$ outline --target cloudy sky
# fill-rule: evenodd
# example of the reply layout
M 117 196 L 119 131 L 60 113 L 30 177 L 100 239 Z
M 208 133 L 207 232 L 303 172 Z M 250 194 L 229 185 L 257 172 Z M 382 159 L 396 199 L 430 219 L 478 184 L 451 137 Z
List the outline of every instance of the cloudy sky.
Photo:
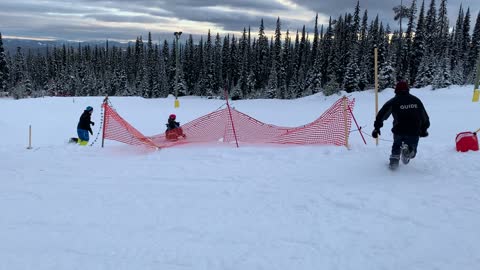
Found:
M 78 41 L 111 39 L 120 41 L 133 40 L 139 35 L 146 36 L 149 31 L 158 39 L 170 36 L 176 31 L 197 35 L 205 35 L 209 29 L 214 33 L 240 33 L 244 27 L 252 26 L 252 31 L 257 32 L 260 20 L 264 18 L 266 30 L 273 30 L 278 15 L 282 22 L 282 30 L 296 31 L 305 24 L 309 29 L 313 28 L 314 14 L 319 13 L 319 23 L 327 24 L 329 16 L 336 17 L 347 12 L 352 12 L 358 0 L 107 0 L 0 0 L 0 31 L 5 38 L 19 37 L 24 38 L 78 40 Z M 362 12 L 367 8 L 370 20 L 378 13 L 383 22 L 387 22 L 394 28 L 392 8 L 402 0 L 359 0 Z M 449 16 L 454 23 L 460 5 L 470 8 L 472 16 L 472 28 L 480 9 L 480 0 L 448 0 Z M 410 6 L 412 0 L 403 0 L 404 5 Z M 426 0 L 427 6 L 431 0 Z

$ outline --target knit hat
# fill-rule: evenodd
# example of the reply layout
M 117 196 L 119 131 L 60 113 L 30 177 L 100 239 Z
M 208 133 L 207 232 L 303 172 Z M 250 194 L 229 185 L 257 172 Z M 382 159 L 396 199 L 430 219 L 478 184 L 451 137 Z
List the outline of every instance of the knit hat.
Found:
M 409 87 L 407 82 L 402 80 L 397 83 L 395 87 L 395 94 L 404 93 L 408 93 L 409 91 Z

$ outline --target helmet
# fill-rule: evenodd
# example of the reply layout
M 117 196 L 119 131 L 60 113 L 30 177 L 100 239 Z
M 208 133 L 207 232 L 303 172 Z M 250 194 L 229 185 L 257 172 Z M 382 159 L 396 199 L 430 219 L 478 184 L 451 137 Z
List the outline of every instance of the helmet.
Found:
M 169 119 L 175 120 L 176 119 L 176 115 L 175 114 L 171 114 L 169 117 Z
M 93 107 L 89 106 L 87 106 L 85 110 L 88 112 L 93 111 Z

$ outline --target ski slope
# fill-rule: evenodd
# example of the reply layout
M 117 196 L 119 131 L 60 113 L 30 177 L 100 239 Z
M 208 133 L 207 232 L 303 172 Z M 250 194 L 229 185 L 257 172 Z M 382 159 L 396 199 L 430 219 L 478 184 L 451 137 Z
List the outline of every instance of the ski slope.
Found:
M 480 129 L 480 103 L 471 103 L 472 85 L 432 91 L 428 88 L 412 90 L 424 103 L 431 120 L 430 136 L 420 140 L 417 157 L 393 173 L 387 167 L 391 144 L 391 118 L 385 121 L 379 146 L 369 136 L 365 146 L 358 132 L 351 132 L 351 149 L 329 146 L 288 147 L 282 146 L 246 147 L 177 147 L 155 151 L 107 141 L 102 149 L 98 140 L 92 148 L 66 144 L 69 137 L 75 136 L 78 118 L 86 106 L 93 106 L 94 136 L 99 130 L 101 97 L 45 98 L 17 100 L 0 99 L 0 137 L 0 268 L 9 270 L 124 269 L 240 270 L 253 269 L 370 269 L 438 269 L 477 269 L 480 264 L 480 152 L 457 153 L 454 149 L 456 133 Z M 122 116 L 146 136 L 163 132 L 168 114 L 175 113 L 182 124 L 222 107 L 225 101 L 188 97 L 180 98 L 180 108 L 173 109 L 174 98 L 148 100 L 135 97 L 112 97 L 111 102 Z M 340 96 L 315 95 L 297 100 L 257 100 L 235 101 L 231 105 L 263 122 L 284 126 L 298 126 L 314 120 Z M 374 99 L 373 90 L 351 94 L 356 100 L 354 114 L 368 136 L 372 131 L 374 118 Z M 393 89 L 387 89 L 378 96 L 380 106 L 393 96 Z M 33 149 L 28 150 L 28 125 L 32 125 Z

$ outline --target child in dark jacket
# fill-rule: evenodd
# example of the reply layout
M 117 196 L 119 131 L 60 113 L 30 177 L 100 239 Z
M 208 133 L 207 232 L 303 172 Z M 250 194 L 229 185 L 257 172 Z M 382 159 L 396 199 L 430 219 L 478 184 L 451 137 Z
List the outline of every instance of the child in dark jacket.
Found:
M 166 125 L 167 127 L 167 131 L 170 130 L 177 128 L 181 127 L 180 126 L 180 123 L 175 121 L 176 120 L 176 116 L 175 114 L 171 114 L 168 119 L 168 121 Z
M 91 116 L 93 112 L 93 108 L 89 105 L 84 111 L 81 116 L 78 123 L 77 128 L 78 139 L 78 143 L 83 146 L 88 144 L 89 138 L 89 133 L 93 135 L 93 133 L 90 125 L 94 125 L 94 121 L 91 121 Z
M 176 116 L 175 114 L 171 114 L 168 119 L 168 121 L 166 125 L 167 127 L 166 133 L 165 134 L 167 139 L 173 140 L 177 140 L 180 137 L 186 138 L 186 136 L 183 132 L 182 128 L 180 127 L 180 123 L 175 121 L 176 120 Z
M 405 165 L 408 161 L 416 156 L 419 138 L 428 136 L 427 130 L 430 126 L 429 117 L 420 99 L 409 93 L 409 87 L 406 81 L 399 81 L 395 88 L 395 97 L 386 102 L 377 115 L 374 125 L 374 129 L 372 133 L 372 137 L 376 138 L 381 134 L 380 129 L 383 125 L 383 121 L 387 119 L 392 113 L 393 117 L 393 126 L 392 131 L 394 135 L 394 141 L 392 147 L 390 159 L 390 168 L 394 169 L 398 167 L 400 158 Z

